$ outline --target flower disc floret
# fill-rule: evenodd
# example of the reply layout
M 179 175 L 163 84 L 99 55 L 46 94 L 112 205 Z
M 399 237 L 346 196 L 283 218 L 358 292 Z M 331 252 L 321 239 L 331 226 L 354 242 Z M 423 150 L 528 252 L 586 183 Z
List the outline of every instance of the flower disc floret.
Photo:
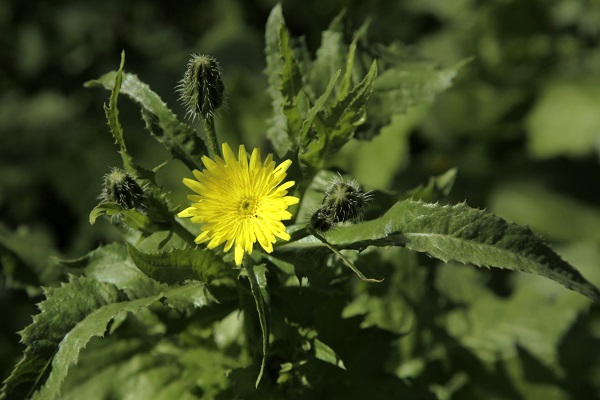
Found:
M 203 224 L 200 235 L 195 239 L 196 244 L 208 242 L 207 247 L 211 249 L 225 243 L 224 252 L 234 247 L 235 264 L 241 265 L 244 253 L 251 253 L 256 242 L 268 253 L 272 252 L 276 237 L 288 241 L 290 237 L 281 221 L 291 219 L 292 214 L 287 210 L 288 206 L 298 203 L 299 199 L 293 196 L 288 196 L 288 189 L 294 185 L 294 181 L 283 182 L 291 162 L 287 160 L 276 166 L 271 153 L 262 163 L 259 149 L 254 149 L 249 160 L 244 146 L 240 144 L 237 160 L 228 144 L 224 143 L 222 147 L 223 158 L 216 156 L 214 160 L 204 156 L 202 160 L 205 167 L 203 171 L 193 170 L 194 179 L 185 178 L 182 183 L 198 194 L 187 196 L 194 203 L 177 215 L 181 217 L 189 217 L 193 223 Z

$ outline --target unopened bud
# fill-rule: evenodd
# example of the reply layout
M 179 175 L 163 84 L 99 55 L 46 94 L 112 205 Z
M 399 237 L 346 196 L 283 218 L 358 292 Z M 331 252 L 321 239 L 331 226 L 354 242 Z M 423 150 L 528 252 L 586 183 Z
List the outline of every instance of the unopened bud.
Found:
M 217 108 L 223 104 L 224 91 L 224 87 L 220 65 L 212 56 L 206 55 L 193 55 L 188 63 L 187 69 L 177 89 L 180 95 L 180 99 L 184 104 L 187 109 L 187 115 L 191 115 L 194 119 L 198 114 L 204 117 L 212 116 Z
M 326 191 L 323 203 L 327 210 L 328 209 L 332 218 L 336 222 L 344 222 L 349 221 L 353 222 L 360 221 L 363 217 L 366 206 L 372 198 L 372 193 L 363 191 L 357 181 L 353 180 L 344 182 L 342 176 L 338 176 L 333 179 L 330 188 Z
M 136 209 L 143 212 L 146 207 L 146 196 L 143 189 L 136 181 L 132 175 L 118 168 L 113 168 L 111 172 L 104 176 L 103 190 L 100 196 L 101 201 L 112 202 L 119 204 L 123 209 Z

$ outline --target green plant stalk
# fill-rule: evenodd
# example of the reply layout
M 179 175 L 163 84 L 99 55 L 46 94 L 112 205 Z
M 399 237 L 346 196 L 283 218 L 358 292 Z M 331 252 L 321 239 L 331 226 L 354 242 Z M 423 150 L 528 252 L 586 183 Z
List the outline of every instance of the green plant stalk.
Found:
M 171 225 L 172 232 L 179 236 L 180 238 L 184 240 L 188 243 L 193 247 L 197 245 L 194 240 L 195 240 L 195 236 L 184 227 L 177 221 L 175 220 L 174 219 Z
M 214 117 L 211 112 L 207 115 L 203 115 L 202 118 L 205 128 L 205 137 L 204 139 L 208 149 L 210 158 L 214 158 L 216 156 L 220 154 L 219 148 L 214 121 Z

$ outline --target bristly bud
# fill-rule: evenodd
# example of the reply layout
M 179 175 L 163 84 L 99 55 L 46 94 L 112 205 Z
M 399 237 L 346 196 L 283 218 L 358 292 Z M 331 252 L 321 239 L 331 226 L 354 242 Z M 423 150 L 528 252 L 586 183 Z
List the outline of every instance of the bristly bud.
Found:
M 107 202 L 115 202 L 125 209 L 136 209 L 144 214 L 146 207 L 146 196 L 142 187 L 136 181 L 132 175 L 118 168 L 113 168 L 110 173 L 106 174 L 104 178 L 103 190 L 100 196 L 100 200 Z
M 310 226 L 317 231 L 322 233 L 330 230 L 333 226 L 335 222 L 333 220 L 330 211 L 327 207 L 323 206 L 314 212 L 310 219 Z
M 323 204 L 329 212 L 332 218 L 336 222 L 347 222 L 345 221 L 356 222 L 362 220 L 366 206 L 372 200 L 372 193 L 363 191 L 357 181 L 353 180 L 344 182 L 342 177 L 339 175 L 333 178 L 330 188 L 326 192 L 323 200 Z
M 206 55 L 193 55 L 188 63 L 186 72 L 177 89 L 180 95 L 180 99 L 184 104 L 187 109 L 187 115 L 193 118 L 200 115 L 206 118 L 214 115 L 215 110 L 223 104 L 225 88 L 222 79 L 222 74 L 220 65 L 212 56 Z

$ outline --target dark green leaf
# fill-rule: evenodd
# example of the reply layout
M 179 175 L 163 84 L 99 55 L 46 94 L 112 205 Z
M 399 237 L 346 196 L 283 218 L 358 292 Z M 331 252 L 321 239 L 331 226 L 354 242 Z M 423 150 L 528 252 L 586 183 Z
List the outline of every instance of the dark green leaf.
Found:
M 158 281 L 169 284 L 182 283 L 187 280 L 197 280 L 202 282 L 209 283 L 215 279 L 231 276 L 233 271 L 231 266 L 225 262 L 213 252 L 207 249 L 194 249 L 190 248 L 180 249 L 174 249 L 168 252 L 161 252 L 154 254 L 144 253 L 138 250 L 134 246 L 129 245 L 128 250 L 136 266 L 148 276 Z
M 352 138 L 357 127 L 365 122 L 366 104 L 369 99 L 373 89 L 373 84 L 377 75 L 377 66 L 374 61 L 369 71 L 362 81 L 351 90 L 348 95 L 330 107 L 319 112 L 315 120 L 316 138 L 305 147 L 301 153 L 300 158 L 303 163 L 315 169 L 321 169 L 325 164 L 327 159 L 337 152 L 340 148 Z
M 107 304 L 114 303 L 121 300 L 121 296 L 114 285 L 100 282 L 94 279 L 81 277 L 72 277 L 70 282 L 59 287 L 46 289 L 46 299 L 39 304 L 40 314 L 33 317 L 33 322 L 21 332 L 22 341 L 27 347 L 23 358 L 4 383 L 2 390 L 2 397 L 8 399 L 16 399 L 25 398 L 42 383 L 51 360 L 58 348 L 60 342 L 73 327 L 93 311 Z
M 97 205 L 91 212 L 89 218 L 90 224 L 94 224 L 98 217 L 103 215 L 112 216 L 120 215 L 128 226 L 135 230 L 148 234 L 164 230 L 168 230 L 171 227 L 170 224 L 157 224 L 145 214 L 142 213 L 135 209 L 125 209 L 117 203 L 108 202 L 104 202 Z
M 103 336 L 107 328 L 109 322 L 122 313 L 126 313 L 130 312 L 135 313 L 141 309 L 147 307 L 162 297 L 162 293 L 151 297 L 130 301 L 115 303 L 104 306 L 94 311 L 88 315 L 69 332 L 60 343 L 58 350 L 52 361 L 52 370 L 46 382 L 40 391 L 39 395 L 44 399 L 55 399 L 59 396 L 63 382 L 71 366 L 77 363 L 80 352 L 94 336 Z
M 118 85 L 121 92 L 142 107 L 142 115 L 148 128 L 154 137 L 170 151 L 173 157 L 182 161 L 191 169 L 201 169 L 201 157 L 207 153 L 206 147 L 189 125 L 181 122 L 156 93 L 151 90 L 148 85 L 140 81 L 137 75 L 122 72 L 123 63 L 118 72 L 112 71 L 95 80 L 87 82 L 86 87 L 101 86 L 109 90 Z M 110 122 L 115 119 L 119 112 L 115 112 L 114 117 L 110 116 L 109 124 L 113 130 L 113 134 L 118 142 L 123 142 L 123 134 L 120 125 Z
M 317 338 L 315 338 L 313 343 L 314 347 L 315 356 L 316 358 L 345 370 L 346 368 L 344 365 L 343 361 L 335 351 L 328 346 Z
M 269 343 L 270 327 L 270 296 L 268 291 L 266 275 L 266 268 L 264 264 L 261 265 L 245 267 L 246 274 L 250 283 L 250 288 L 254 299 L 262 333 L 262 359 L 259 373 L 256 379 L 255 385 L 257 388 L 264 372 Z
M 280 30 L 284 29 L 284 22 L 281 5 L 277 4 L 272 10 L 269 16 L 265 30 L 265 53 L 267 65 L 265 71 L 268 82 L 268 86 L 267 91 L 271 98 L 273 115 L 269 120 L 269 127 L 267 131 L 267 135 L 271 141 L 277 153 L 280 157 L 286 154 L 290 147 L 289 137 L 287 127 L 287 120 L 283 110 L 283 105 L 284 101 L 281 89 L 283 62 L 280 47 Z

